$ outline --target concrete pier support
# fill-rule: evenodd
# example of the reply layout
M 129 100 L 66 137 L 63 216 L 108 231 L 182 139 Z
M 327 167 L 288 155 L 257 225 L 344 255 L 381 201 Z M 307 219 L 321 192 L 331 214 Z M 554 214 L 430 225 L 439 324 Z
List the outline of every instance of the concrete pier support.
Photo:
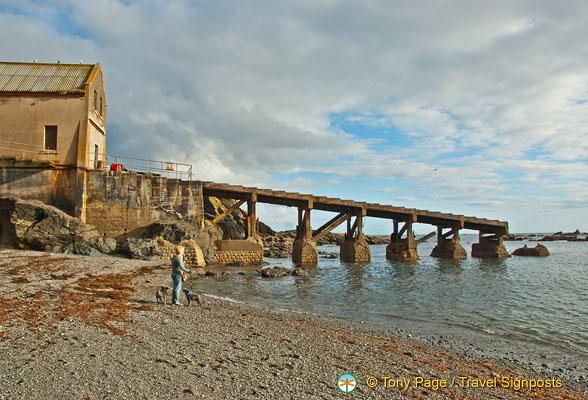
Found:
M 248 210 L 247 215 L 246 240 L 256 243 L 261 247 L 261 253 L 263 253 L 263 242 L 259 234 L 259 220 L 256 215 L 256 210 L 257 196 L 255 192 L 246 197 Z
M 347 219 L 347 232 L 345 236 L 345 241 L 340 246 L 340 260 L 344 262 L 353 263 L 368 263 L 371 259 L 371 250 L 363 234 L 363 218 L 366 213 L 365 208 L 356 214 L 353 226 L 351 224 L 351 219 Z
M 409 217 L 405 222 L 403 227 L 399 231 L 399 221 L 394 220 L 394 231 L 391 235 L 389 244 L 386 249 L 386 259 L 393 261 L 415 261 L 419 259 L 417 248 L 417 243 L 415 240 L 412 226 L 414 219 Z M 402 238 L 402 236 L 406 231 L 406 238 Z
M 492 234 L 485 236 L 486 234 L 480 231 L 479 236 L 479 242 L 472 245 L 472 257 L 485 258 L 506 258 L 510 257 L 503 243 L 503 236 L 498 234 Z
M 443 227 L 439 226 L 437 229 L 437 238 L 438 242 L 431 254 L 432 257 L 452 259 L 467 259 L 467 252 L 460 243 L 459 232 L 459 228 L 451 228 L 449 232 L 443 233 Z
M 295 264 L 306 266 L 315 266 L 318 262 L 318 252 L 316 246 L 316 242 L 313 238 L 310 220 L 310 214 L 311 208 L 310 205 L 306 208 L 298 208 L 298 217 L 297 236 L 293 244 L 292 259 Z
M 292 259 L 294 263 L 299 265 L 306 266 L 316 266 L 318 262 L 318 252 L 316 246 L 316 242 L 311 239 L 296 239 L 293 244 Z

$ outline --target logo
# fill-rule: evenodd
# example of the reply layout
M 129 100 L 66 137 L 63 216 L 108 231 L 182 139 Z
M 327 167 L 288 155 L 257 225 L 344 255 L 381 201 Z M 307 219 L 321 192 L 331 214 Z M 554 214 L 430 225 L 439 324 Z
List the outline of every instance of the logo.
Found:
M 349 393 L 356 389 L 357 383 L 357 381 L 354 375 L 347 373 L 340 375 L 338 379 L 337 380 L 337 386 L 341 391 L 345 393 Z

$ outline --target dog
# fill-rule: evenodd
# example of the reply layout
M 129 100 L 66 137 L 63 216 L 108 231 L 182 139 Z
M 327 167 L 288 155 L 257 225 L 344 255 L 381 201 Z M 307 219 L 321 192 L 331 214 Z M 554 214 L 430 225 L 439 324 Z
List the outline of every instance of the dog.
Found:
M 197 301 L 195 302 L 199 305 L 202 305 L 203 303 L 203 299 L 201 295 L 199 294 L 194 294 L 190 291 L 187 289 L 183 289 L 183 291 L 186 297 L 188 304 L 188 306 L 190 306 L 192 301 Z
M 155 292 L 157 304 L 166 304 L 167 300 L 167 296 L 170 289 L 170 288 L 166 286 L 162 286 Z

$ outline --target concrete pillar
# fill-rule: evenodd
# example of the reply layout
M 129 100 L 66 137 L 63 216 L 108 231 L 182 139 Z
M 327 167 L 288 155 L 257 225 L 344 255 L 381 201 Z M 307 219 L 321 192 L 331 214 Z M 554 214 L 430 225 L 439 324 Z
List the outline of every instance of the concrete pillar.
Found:
M 461 244 L 459 236 L 459 228 L 453 228 L 447 233 L 443 234 L 443 227 L 438 226 L 437 229 L 437 238 L 438 242 L 431 254 L 432 257 L 454 259 L 467 259 L 467 253 Z M 451 239 L 447 237 L 451 235 Z
M 362 227 L 363 218 L 366 213 L 364 209 L 356 215 L 355 223 L 351 227 L 350 219 L 347 220 L 347 232 L 345 236 L 345 241 L 340 246 L 340 260 L 344 262 L 353 263 L 368 263 L 371 259 L 371 250 L 363 234 Z
M 394 219 L 394 231 L 391 235 L 389 244 L 386 249 L 386 259 L 393 261 L 415 261 L 419 259 L 417 248 L 417 244 L 415 240 L 412 228 L 413 221 L 410 217 L 405 223 L 402 229 L 399 232 L 398 225 L 398 221 Z M 402 236 L 406 231 L 406 238 L 402 238 Z
M 292 259 L 295 264 L 307 266 L 315 266 L 318 262 L 318 253 L 315 242 L 312 237 L 312 231 L 310 223 L 310 214 L 311 208 L 304 208 L 306 209 L 299 208 L 298 224 L 297 229 L 297 237 L 293 244 Z
M 472 257 L 485 258 L 498 258 L 498 259 L 511 257 L 510 256 L 504 247 L 502 235 L 496 234 L 488 236 L 484 236 L 484 233 L 480 231 L 479 236 L 479 242 L 472 244 Z

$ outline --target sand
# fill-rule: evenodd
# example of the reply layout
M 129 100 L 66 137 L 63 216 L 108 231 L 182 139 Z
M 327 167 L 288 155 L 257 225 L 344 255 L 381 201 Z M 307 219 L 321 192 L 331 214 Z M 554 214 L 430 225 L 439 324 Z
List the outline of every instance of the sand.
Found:
M 338 398 L 377 399 L 429 398 L 438 399 L 587 399 L 587 381 L 534 370 L 515 362 L 470 354 L 414 339 L 315 318 L 273 312 L 254 307 L 206 298 L 205 304 L 180 307 L 155 304 L 155 289 L 161 285 L 170 286 L 169 265 L 160 261 L 140 261 L 109 257 L 84 257 L 4 249 L 0 254 L 0 399 L 176 399 L 325 399 Z M 344 393 L 337 388 L 337 378 L 346 372 L 356 377 L 356 389 L 351 393 Z M 557 388 L 516 388 L 517 384 L 562 385 Z

